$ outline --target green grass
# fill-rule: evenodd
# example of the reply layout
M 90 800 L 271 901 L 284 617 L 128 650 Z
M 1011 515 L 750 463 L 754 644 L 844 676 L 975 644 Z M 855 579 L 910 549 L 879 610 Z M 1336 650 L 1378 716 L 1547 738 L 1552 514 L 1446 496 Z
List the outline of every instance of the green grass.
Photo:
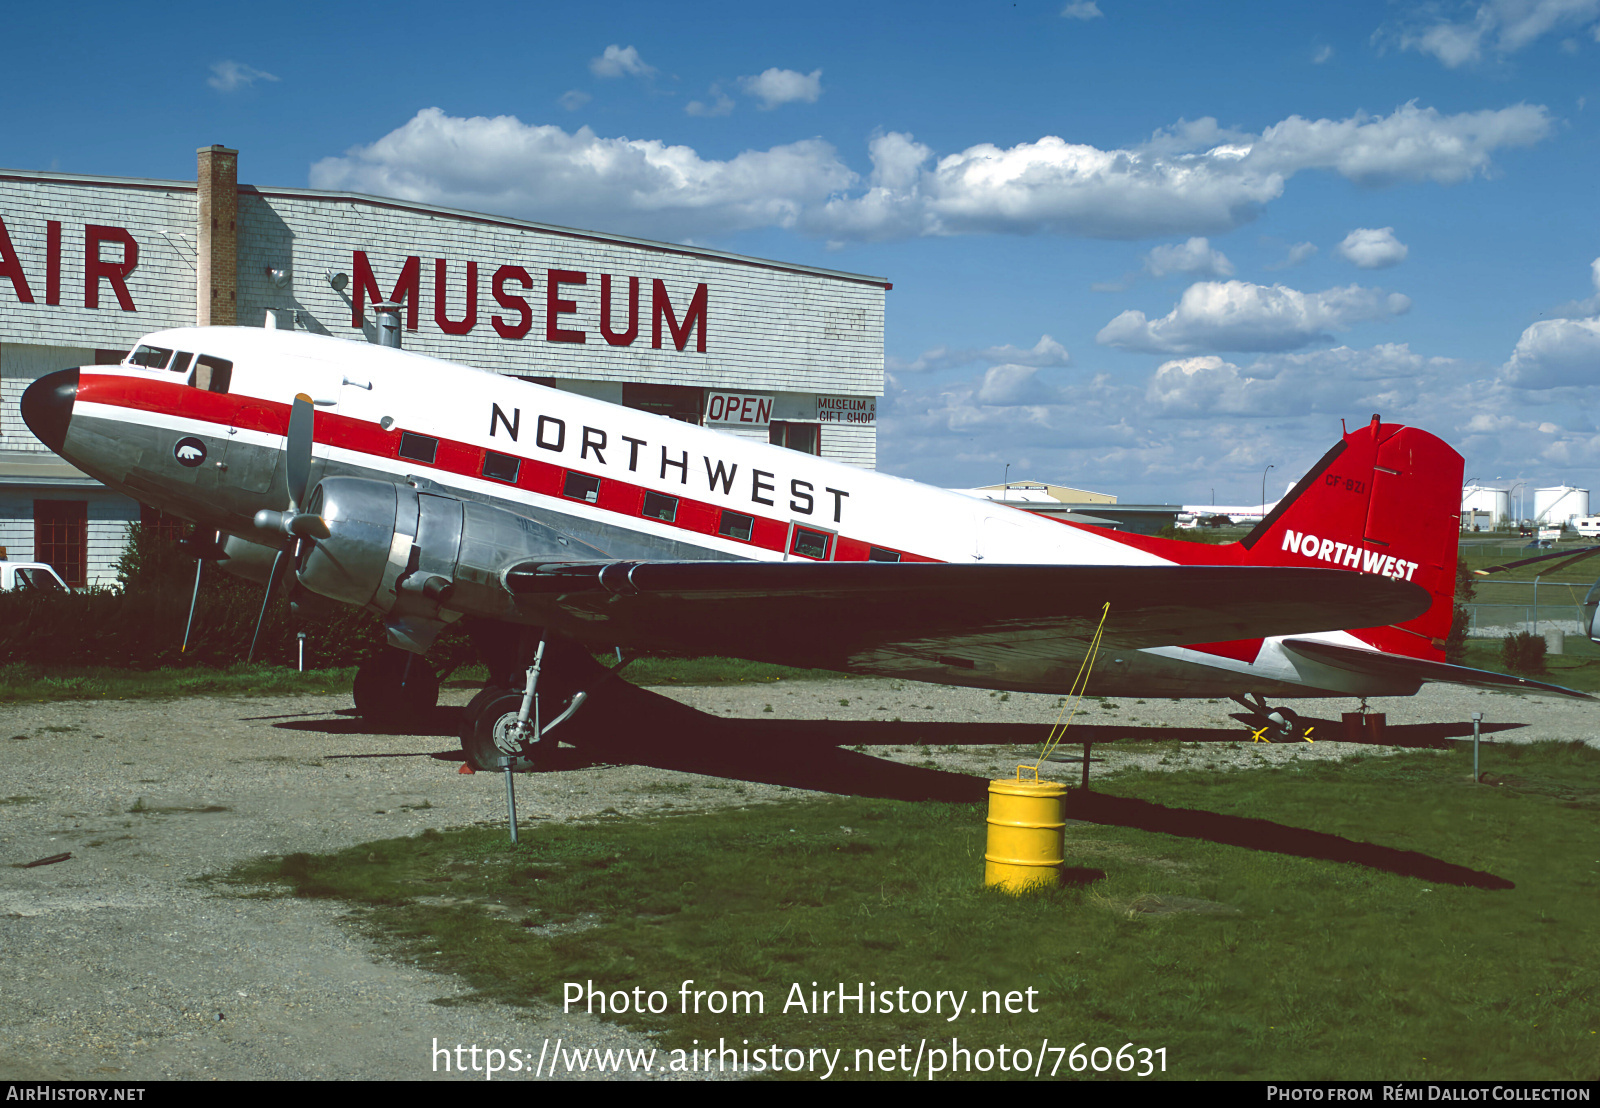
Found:
M 160 669 L 145 671 L 98 667 L 62 667 L 47 670 L 41 667 L 15 664 L 0 667 L 0 703 L 74 700 L 127 699 L 164 699 L 200 695 L 254 696 L 349 693 L 355 672 L 353 668 L 301 672 L 292 669 L 262 664 L 238 664 L 220 670 L 206 667 Z
M 47 667 L 13 664 L 0 667 L 0 703 L 113 699 L 166 699 L 195 696 L 349 695 L 356 671 L 354 667 L 299 672 L 291 668 L 260 664 L 238 664 L 222 669 L 201 666 L 144 671 L 106 667 Z M 628 680 L 639 685 L 702 685 L 846 679 L 849 675 L 823 670 L 809 670 L 724 658 L 711 657 L 690 659 L 642 658 L 630 663 L 624 672 Z M 474 687 L 486 680 L 487 670 L 479 664 L 454 671 L 446 687 Z M 600 656 L 614 664 L 614 656 Z
M 1110 826 L 1070 827 L 1066 866 L 1105 871 L 1102 881 L 1015 898 L 982 889 L 983 808 L 847 799 L 674 817 L 526 827 L 519 849 L 492 827 L 365 844 L 332 856 L 265 859 L 233 873 L 229 881 L 348 901 L 397 958 L 461 975 L 484 996 L 516 1004 L 562 1001 L 564 982 L 665 994 L 668 1013 L 606 1017 L 658 1033 L 662 1054 L 693 1041 L 840 1047 L 853 1072 L 854 1051 L 960 1038 L 964 1047 L 1062 1045 L 1166 1047 L 1167 1075 L 1180 1078 L 1297 1079 L 1586 1079 L 1600 1069 L 1600 922 L 1593 909 L 1600 877 L 1594 822 L 1600 811 L 1600 752 L 1577 745 L 1487 746 L 1483 767 L 1506 782 L 1498 787 L 1470 783 L 1470 749 L 1298 765 L 1251 773 L 1128 774 L 1107 780 L 1103 791 L 1171 806 L 1259 818 L 1417 852 L 1511 880 L 1515 888 L 1495 891 L 1433 883 L 1388 872 Z M 796 983 L 809 1002 L 812 981 L 820 991 L 876 981 L 876 988 L 1006 994 L 1034 989 L 1037 1013 L 937 1016 L 783 1011 Z M 764 1015 L 681 1012 L 679 988 L 692 978 L 692 989 L 760 992 Z M 1176 897 L 1201 910 L 1155 915 L 1139 909 Z

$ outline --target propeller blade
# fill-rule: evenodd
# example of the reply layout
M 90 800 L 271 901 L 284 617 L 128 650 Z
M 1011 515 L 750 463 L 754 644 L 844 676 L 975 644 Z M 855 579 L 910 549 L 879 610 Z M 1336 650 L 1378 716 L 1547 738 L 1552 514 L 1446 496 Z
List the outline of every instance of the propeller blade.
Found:
M 286 561 L 286 555 L 290 553 L 291 546 L 280 547 L 274 558 L 261 608 L 249 652 L 246 660 L 252 662 L 261 630 L 268 607 L 278 585 L 280 568 Z
M 1594 545 L 1574 554 L 1570 551 L 1560 551 L 1519 560 L 1513 562 L 1474 571 L 1476 575 L 1486 576 L 1505 571 L 1557 559 L 1570 559 L 1561 565 L 1551 568 L 1558 570 L 1600 553 L 1600 545 Z
M 182 644 L 180 648 L 180 655 L 186 651 L 193 625 L 201 581 L 201 575 L 204 563 L 203 559 L 197 558 L 195 580 L 189 615 Z
M 286 473 L 291 513 L 295 512 L 305 501 L 311 473 L 315 406 L 312 397 L 302 393 L 296 395 L 293 403 L 287 433 Z

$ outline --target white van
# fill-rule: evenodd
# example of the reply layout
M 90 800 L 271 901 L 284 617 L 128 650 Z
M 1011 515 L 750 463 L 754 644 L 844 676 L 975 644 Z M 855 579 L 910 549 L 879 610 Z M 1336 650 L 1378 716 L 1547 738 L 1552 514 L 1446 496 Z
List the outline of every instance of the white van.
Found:
M 7 591 L 15 589 L 48 592 L 68 592 L 72 591 L 49 564 L 30 562 L 13 562 L 0 559 L 0 591 Z

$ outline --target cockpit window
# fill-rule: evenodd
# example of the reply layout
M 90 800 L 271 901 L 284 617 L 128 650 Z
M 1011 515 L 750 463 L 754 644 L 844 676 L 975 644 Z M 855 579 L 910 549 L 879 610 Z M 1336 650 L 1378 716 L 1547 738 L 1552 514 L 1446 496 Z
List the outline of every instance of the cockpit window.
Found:
M 189 379 L 188 384 L 215 393 L 228 393 L 233 365 L 231 361 L 205 355 L 198 355 L 195 360 L 195 368 Z
M 192 353 L 179 351 L 175 355 L 171 365 L 170 372 L 181 373 L 187 371 L 192 357 Z
M 140 345 L 129 358 L 129 364 L 148 368 L 165 369 L 173 351 L 167 348 L 161 348 L 145 345 Z

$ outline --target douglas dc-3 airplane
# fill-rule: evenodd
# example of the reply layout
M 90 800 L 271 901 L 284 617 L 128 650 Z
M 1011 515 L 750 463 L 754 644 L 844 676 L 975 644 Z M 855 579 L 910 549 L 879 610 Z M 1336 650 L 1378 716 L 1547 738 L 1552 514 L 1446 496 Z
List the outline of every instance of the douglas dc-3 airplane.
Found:
M 120 365 L 64 369 L 33 382 L 21 399 L 25 422 L 52 450 L 113 488 L 221 534 L 218 561 L 272 590 L 291 572 L 299 589 L 370 609 L 385 619 L 391 644 L 420 655 L 448 623 L 464 618 L 491 673 L 490 687 L 469 706 L 463 740 L 470 761 L 489 769 L 501 753 L 535 765 L 550 748 L 547 734 L 608 682 L 589 648 L 668 649 L 992 689 L 1065 693 L 1108 604 L 1095 694 L 1234 698 L 1259 721 L 1292 734 L 1295 713 L 1264 698 L 1412 695 L 1425 680 L 1563 694 L 1568 690 L 1443 663 L 1455 582 L 1462 457 L 1431 433 L 1378 421 L 1347 433 L 1245 539 L 1229 545 L 1190 544 L 1053 521 L 1012 508 L 398 349 L 268 329 L 210 326 L 149 334 Z M 408 680 L 393 659 L 368 665 L 356 682 L 366 711 L 431 706 L 437 683 Z M 555 722 L 533 726 L 520 685 L 537 687 Z

